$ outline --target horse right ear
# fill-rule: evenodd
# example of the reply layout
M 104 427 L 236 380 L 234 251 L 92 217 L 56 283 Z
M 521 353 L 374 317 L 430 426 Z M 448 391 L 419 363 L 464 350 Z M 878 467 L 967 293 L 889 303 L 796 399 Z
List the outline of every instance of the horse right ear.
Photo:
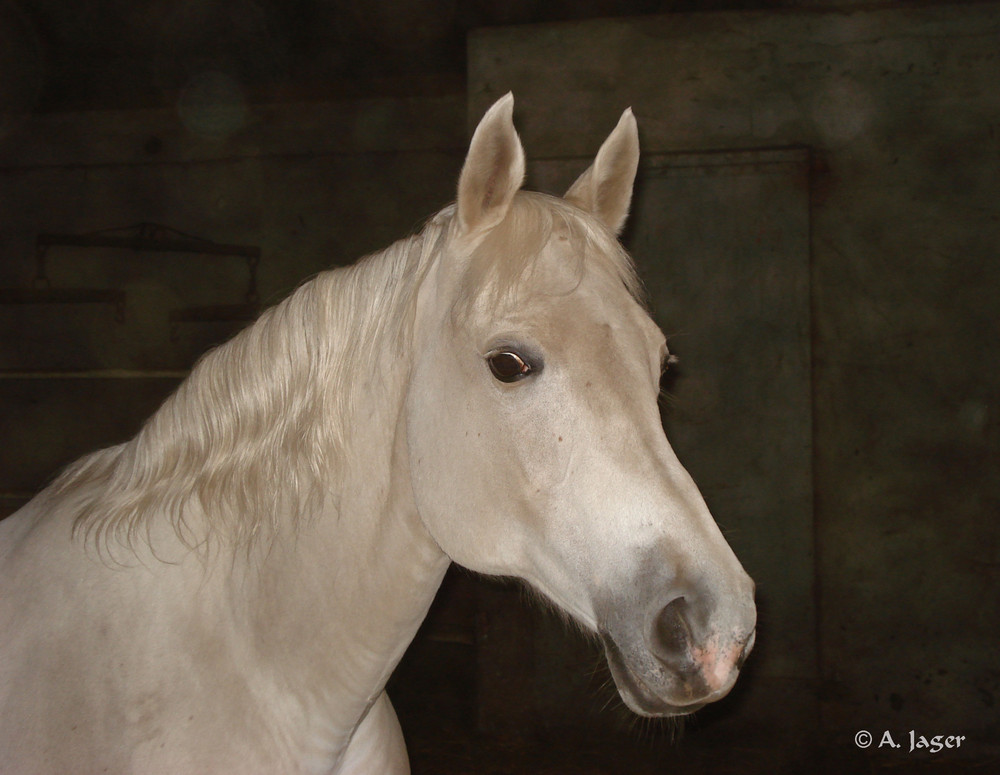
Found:
M 505 218 L 514 195 L 521 187 L 525 172 L 525 155 L 513 123 L 513 95 L 508 92 L 487 111 L 474 133 L 458 184 L 457 212 L 462 234 L 487 231 Z

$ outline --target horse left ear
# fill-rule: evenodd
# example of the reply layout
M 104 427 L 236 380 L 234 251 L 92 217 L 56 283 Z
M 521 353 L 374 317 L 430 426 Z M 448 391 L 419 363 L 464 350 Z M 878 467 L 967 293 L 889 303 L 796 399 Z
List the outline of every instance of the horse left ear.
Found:
M 565 194 L 565 199 L 596 216 L 617 235 L 621 232 L 628 214 L 639 157 L 639 148 L 637 123 L 629 107 L 623 113 L 617 125 L 600 148 L 593 163 L 576 181 Z
M 513 96 L 508 92 L 487 111 L 474 133 L 459 180 L 457 202 L 458 219 L 463 233 L 486 231 L 500 222 L 505 217 L 515 193 L 521 188 L 525 172 L 525 154 L 513 124 Z

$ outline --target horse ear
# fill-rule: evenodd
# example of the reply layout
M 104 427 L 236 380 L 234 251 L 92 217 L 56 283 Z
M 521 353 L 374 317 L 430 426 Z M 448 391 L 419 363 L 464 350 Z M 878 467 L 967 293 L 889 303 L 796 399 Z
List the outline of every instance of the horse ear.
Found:
M 576 181 L 566 193 L 565 199 L 596 216 L 616 234 L 620 233 L 628 214 L 639 157 L 638 126 L 630 108 L 624 111 L 617 125 L 600 148 L 593 163 Z
M 462 233 L 488 230 L 503 220 L 509 208 L 511 200 L 522 184 L 525 172 L 525 154 L 513 124 L 513 95 L 508 92 L 487 111 L 474 133 L 458 184 L 457 210 Z

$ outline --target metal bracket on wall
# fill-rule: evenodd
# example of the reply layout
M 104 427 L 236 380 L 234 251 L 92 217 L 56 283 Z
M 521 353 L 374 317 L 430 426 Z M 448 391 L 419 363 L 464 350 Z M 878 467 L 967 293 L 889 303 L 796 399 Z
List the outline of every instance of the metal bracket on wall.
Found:
M 117 322 L 124 322 L 126 296 L 124 291 L 109 289 L 77 288 L 52 288 L 45 284 L 29 288 L 0 288 L 0 305 L 83 304 L 114 304 Z
M 112 229 L 77 235 L 72 234 L 40 233 L 35 242 L 35 275 L 30 288 L 0 288 L 0 304 L 114 304 L 118 322 L 124 322 L 126 296 L 123 290 L 94 288 L 53 288 L 47 273 L 46 258 L 50 247 L 112 248 L 139 251 L 187 253 L 223 257 L 241 257 L 246 261 L 249 277 L 244 303 L 181 308 L 170 312 L 171 334 L 173 338 L 176 324 L 182 322 L 210 322 L 254 319 L 258 310 L 257 273 L 261 252 L 259 247 L 218 243 L 186 234 L 166 226 L 150 223 L 142 223 L 123 229 Z

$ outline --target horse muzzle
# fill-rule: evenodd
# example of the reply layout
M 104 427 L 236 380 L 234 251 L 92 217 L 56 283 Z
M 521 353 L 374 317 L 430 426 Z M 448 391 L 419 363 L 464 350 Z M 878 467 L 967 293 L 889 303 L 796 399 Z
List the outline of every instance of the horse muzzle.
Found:
M 701 610 L 698 601 L 688 596 L 676 596 L 664 606 L 655 610 L 641 626 L 631 625 L 620 610 L 606 619 L 599 631 L 611 672 L 621 696 L 628 707 L 639 715 L 664 717 L 689 714 L 729 694 L 754 643 L 756 614 L 752 600 L 722 617 Z M 709 622 L 721 618 L 730 619 L 728 626 L 709 626 Z

